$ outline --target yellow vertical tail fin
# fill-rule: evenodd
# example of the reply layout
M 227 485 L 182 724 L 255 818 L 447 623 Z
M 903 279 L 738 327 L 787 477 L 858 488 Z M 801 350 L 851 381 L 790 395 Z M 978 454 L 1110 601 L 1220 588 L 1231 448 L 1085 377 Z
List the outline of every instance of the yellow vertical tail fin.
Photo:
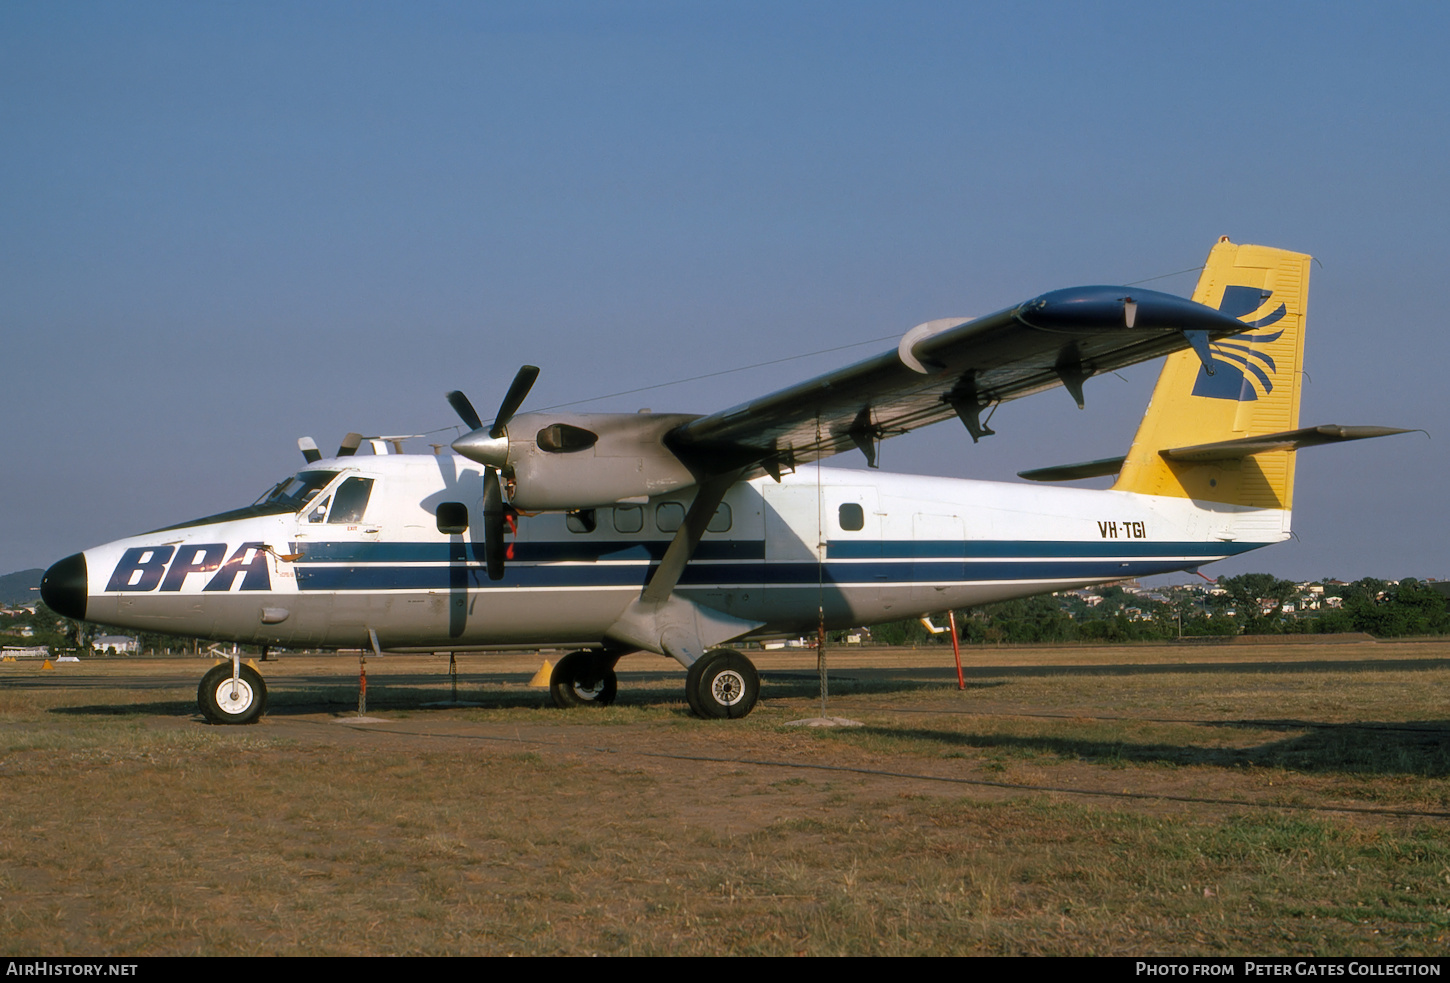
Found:
M 1192 299 L 1241 319 L 1245 324 L 1245 332 L 1209 343 L 1212 357 L 1206 365 L 1192 349 L 1169 356 L 1160 375 L 1147 410 L 1114 486 L 1116 490 L 1184 498 L 1244 507 L 1289 510 L 1292 502 L 1294 451 L 1272 451 L 1230 460 L 1170 461 L 1159 454 L 1163 450 L 1294 430 L 1298 423 L 1310 256 L 1262 246 L 1233 244 L 1225 238 L 1213 247 Z

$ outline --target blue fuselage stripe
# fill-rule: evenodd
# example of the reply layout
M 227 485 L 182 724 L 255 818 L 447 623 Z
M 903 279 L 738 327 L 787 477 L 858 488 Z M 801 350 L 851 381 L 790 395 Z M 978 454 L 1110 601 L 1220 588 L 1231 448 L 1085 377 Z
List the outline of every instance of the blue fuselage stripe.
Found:
M 982 559 L 1137 558 L 1190 557 L 1217 558 L 1234 555 L 1265 545 L 1260 543 L 1123 541 L 1110 539 L 1098 541 L 865 540 L 840 540 L 827 543 L 827 560 L 884 559 Z M 418 563 L 485 562 L 483 543 L 467 542 L 443 543 L 293 542 L 293 553 L 302 553 L 298 565 L 325 563 Z M 521 563 L 538 563 L 661 560 L 670 540 L 622 542 L 514 542 L 514 560 Z M 763 540 L 711 541 L 700 542 L 691 561 L 765 560 L 765 545 Z
M 411 563 L 486 562 L 483 542 L 461 541 L 450 543 L 304 542 L 292 543 L 292 552 L 302 554 L 297 564 L 350 562 L 355 563 Z M 520 562 L 579 562 L 629 560 L 661 560 L 670 540 L 617 542 L 580 540 L 551 542 L 513 542 L 514 559 Z M 764 558 L 764 541 L 708 541 L 700 543 L 694 557 L 701 560 L 744 560 Z
M 961 558 L 967 559 L 1103 558 L 1224 557 L 1247 551 L 1264 544 L 1229 543 L 1130 541 L 1106 539 L 1090 541 L 994 541 L 974 540 L 832 541 L 827 544 L 827 559 L 924 558 L 933 559 Z
M 760 587 L 810 586 L 822 582 L 837 586 L 908 586 L 915 583 L 1075 581 L 1137 577 L 1181 569 L 1250 549 L 1259 544 L 1139 543 L 995 543 L 946 541 L 937 543 L 829 543 L 826 562 L 763 560 L 760 542 L 731 544 L 745 547 L 727 558 L 720 549 L 691 561 L 680 580 L 681 586 Z M 490 581 L 481 563 L 464 557 L 462 548 L 438 544 L 309 544 L 307 556 L 294 567 L 299 591 L 434 590 L 529 587 L 569 588 L 642 587 L 653 572 L 658 555 L 650 543 L 608 555 L 608 559 L 634 562 L 601 562 L 597 553 L 587 559 L 538 561 L 539 551 L 517 549 L 523 546 L 570 546 L 574 544 L 516 544 L 516 558 L 507 565 L 504 580 Z

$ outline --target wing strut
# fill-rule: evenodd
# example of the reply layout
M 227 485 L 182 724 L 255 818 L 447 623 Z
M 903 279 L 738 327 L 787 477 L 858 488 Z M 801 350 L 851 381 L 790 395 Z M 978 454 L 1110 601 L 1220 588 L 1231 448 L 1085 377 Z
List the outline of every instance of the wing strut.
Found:
M 749 632 L 764 623 L 745 621 L 702 606 L 676 594 L 674 590 L 713 516 L 741 472 L 735 471 L 707 479 L 699 487 L 685 519 L 639 598 L 630 604 L 605 634 L 606 642 L 632 650 L 644 650 L 669 655 L 687 668 L 700 659 L 710 647 Z
M 659 603 L 667 600 L 673 591 L 698 545 L 708 524 L 730 488 L 738 478 L 739 471 L 707 479 L 700 485 L 684 521 L 676 533 L 658 567 L 642 593 L 641 600 L 647 603 Z

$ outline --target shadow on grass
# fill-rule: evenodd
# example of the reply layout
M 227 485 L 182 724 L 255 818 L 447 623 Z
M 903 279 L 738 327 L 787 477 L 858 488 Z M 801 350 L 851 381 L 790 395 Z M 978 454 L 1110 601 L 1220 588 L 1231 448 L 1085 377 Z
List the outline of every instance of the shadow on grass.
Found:
M 102 704 L 56 707 L 50 708 L 47 712 L 65 716 L 191 716 L 199 714 L 196 701 L 164 701 L 129 703 Z
M 859 695 L 909 693 L 927 691 L 939 694 L 947 689 L 942 679 L 936 679 L 904 676 L 896 678 L 868 677 L 832 673 L 829 678 L 829 692 L 836 695 Z M 819 695 L 819 677 L 814 672 L 784 673 L 762 673 L 762 698 L 813 698 Z M 985 690 L 1010 685 L 1005 681 L 996 679 L 968 680 L 966 690 Z M 957 692 L 954 672 L 949 685 L 950 692 Z
M 357 683 L 330 675 L 289 678 L 269 687 L 268 715 L 300 714 L 357 708 Z M 451 709 L 427 705 L 452 702 L 456 695 L 447 677 L 412 675 L 369 676 L 367 699 L 368 710 L 405 710 L 413 712 Z M 460 674 L 456 699 L 485 709 L 500 710 L 554 708 L 547 689 L 526 686 L 530 675 L 472 676 Z M 654 672 L 631 672 L 620 675 L 616 706 L 685 706 L 685 674 L 683 670 Z M 838 695 L 878 693 L 905 693 L 942 690 L 942 681 L 916 678 L 867 679 L 833 674 L 830 680 L 831 692 Z M 769 672 L 761 673 L 761 699 L 816 698 L 820 689 L 815 672 Z M 999 679 L 967 683 L 968 689 L 986 689 L 1009 685 Z
M 457 693 L 444 676 L 381 675 L 368 678 L 367 710 L 423 713 L 456 709 L 447 705 L 455 700 L 486 710 L 525 710 L 554 709 L 547 689 L 527 687 L 528 675 L 504 679 L 498 677 L 460 678 Z M 358 702 L 357 682 L 332 676 L 302 676 L 271 679 L 268 689 L 267 717 L 283 717 L 356 710 Z M 685 706 L 685 674 L 681 672 L 631 673 L 621 678 L 615 706 L 651 707 Z M 48 712 L 70 716 L 197 716 L 196 700 L 157 700 L 55 707 Z M 837 695 L 872 693 L 905 693 L 943 688 L 941 682 L 916 679 L 866 680 L 834 675 L 830 679 L 831 692 Z M 762 699 L 816 698 L 819 691 L 815 673 L 762 673 Z M 969 682 L 968 689 L 985 689 L 1005 685 L 1002 681 Z
M 1052 677 L 1061 676 L 1116 677 L 1147 675 L 1201 674 L 1217 675 L 1252 674 L 1352 673 L 1357 674 L 1450 669 L 1450 659 L 1442 658 L 1314 660 L 1269 662 L 1259 661 L 1201 663 L 1171 663 L 1080 665 L 1065 664 L 1030 666 L 963 666 L 966 677 Z
M 1450 721 L 1434 721 L 1417 724 L 1363 722 L 1340 725 L 1242 721 L 1223 726 L 1259 729 L 1313 729 L 1285 739 L 1249 748 L 1228 748 L 1076 738 L 1065 736 L 1028 736 L 982 733 L 962 733 L 925 729 L 861 728 L 857 734 L 935 743 L 947 747 L 965 747 L 1052 754 L 1062 758 L 1109 765 L 1156 764 L 1215 766 L 1225 768 L 1264 767 L 1311 773 L 1330 773 L 1432 777 L 1450 777 Z

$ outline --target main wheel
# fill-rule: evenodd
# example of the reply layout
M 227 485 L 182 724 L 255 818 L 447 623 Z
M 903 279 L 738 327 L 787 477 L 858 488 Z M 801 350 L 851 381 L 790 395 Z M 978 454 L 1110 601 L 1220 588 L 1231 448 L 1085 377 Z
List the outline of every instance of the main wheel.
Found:
M 605 654 L 586 651 L 578 651 L 565 656 L 555 665 L 550 678 L 550 696 L 556 706 L 565 709 L 582 706 L 607 706 L 613 703 L 617 694 L 617 677 L 613 669 L 613 660 Z
M 709 719 L 736 719 L 746 717 L 753 709 L 759 696 L 759 679 L 757 671 L 749 659 L 737 651 L 726 649 L 718 649 L 707 653 L 690 667 L 687 674 L 687 698 L 691 707 L 699 716 Z
M 232 665 L 221 662 L 204 675 L 198 689 L 198 706 L 202 714 L 213 724 L 249 724 L 259 719 L 265 711 L 266 699 L 266 686 L 260 674 L 250 666 L 242 665 L 234 685 Z

